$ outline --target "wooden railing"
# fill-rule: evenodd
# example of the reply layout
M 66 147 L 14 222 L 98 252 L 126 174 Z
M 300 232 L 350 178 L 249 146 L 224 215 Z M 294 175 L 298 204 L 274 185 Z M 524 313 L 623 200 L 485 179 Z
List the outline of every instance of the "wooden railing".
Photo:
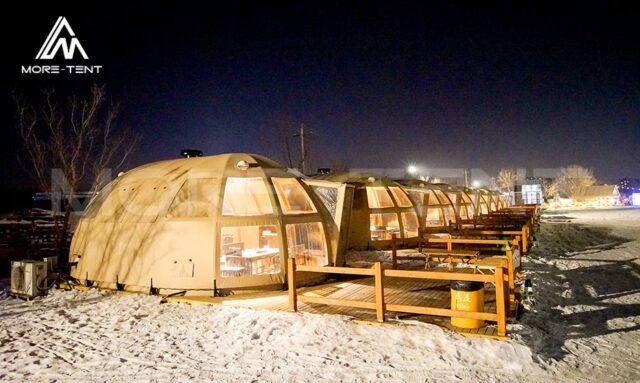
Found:
M 344 267 L 329 267 L 296 265 L 294 258 L 288 258 L 288 282 L 289 306 L 292 311 L 298 311 L 298 302 L 332 305 L 360 308 L 376 310 L 376 319 L 381 322 L 385 321 L 385 311 L 401 312 L 428 315 L 474 319 L 497 322 L 497 333 L 502 336 L 506 335 L 506 315 L 509 303 L 508 291 L 505 287 L 506 280 L 503 267 L 496 267 L 494 275 L 489 275 L 465 273 L 397 270 L 383 268 L 382 263 L 377 261 L 372 268 L 363 269 Z M 384 282 L 386 277 L 407 278 L 413 278 L 429 280 L 465 281 L 489 283 L 495 284 L 496 306 L 496 312 L 477 312 L 463 311 L 433 307 L 398 304 L 389 304 L 385 303 Z M 374 278 L 375 302 L 351 300 L 323 297 L 299 295 L 296 288 L 296 271 L 350 275 L 370 276 Z
M 502 245 L 502 248 L 498 249 L 504 252 L 506 260 L 506 265 L 510 300 L 516 300 L 516 295 L 515 288 L 516 274 L 517 270 L 515 270 L 513 261 L 514 249 L 519 246 L 520 236 L 516 236 L 511 240 L 486 239 L 470 238 L 419 238 L 417 252 L 421 252 L 430 244 L 446 244 L 446 250 L 454 252 L 454 245 L 476 245 L 481 246 Z M 392 261 L 393 267 L 395 270 L 398 259 L 407 260 L 422 260 L 426 257 L 418 257 L 406 256 L 398 257 L 397 252 L 397 243 L 394 239 L 395 234 L 392 238 Z
M 529 247 L 529 237 L 530 233 L 529 224 L 523 225 L 521 230 L 506 230 L 484 229 L 477 228 L 471 229 L 464 229 L 460 230 L 460 234 L 464 237 L 475 236 L 509 236 L 515 238 L 520 238 L 522 252 L 527 254 Z

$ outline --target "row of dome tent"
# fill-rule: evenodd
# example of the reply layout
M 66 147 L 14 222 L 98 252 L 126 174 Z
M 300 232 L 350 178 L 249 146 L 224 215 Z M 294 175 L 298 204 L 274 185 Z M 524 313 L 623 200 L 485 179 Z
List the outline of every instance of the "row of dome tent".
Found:
M 421 229 L 430 233 L 445 233 L 473 224 L 475 217 L 506 208 L 509 204 L 506 196 L 496 191 L 453 186 L 446 184 L 435 184 L 415 179 L 401 180 L 394 180 L 370 174 L 343 173 L 319 176 L 320 178 L 341 184 L 353 185 L 354 194 L 349 223 L 348 248 L 357 250 L 368 249 L 378 249 L 388 247 L 393 234 L 402 241 L 408 242 L 417 237 Z
M 447 232 L 452 226 L 470 223 L 477 215 L 504 208 L 508 201 L 498 193 L 411 180 L 398 182 L 374 175 L 354 174 L 331 174 L 312 179 L 265 157 L 249 154 L 232 153 L 213 156 L 178 159 L 152 163 L 128 171 L 114 180 L 94 197 L 77 227 L 71 245 L 70 256 L 73 277 L 88 285 L 133 291 L 145 291 L 201 293 L 218 289 L 281 288 L 286 279 L 286 259 L 294 256 L 297 263 L 317 266 L 344 265 L 346 249 L 371 249 L 388 247 L 393 233 L 402 241 L 409 241 L 425 228 L 433 232 Z M 318 278 L 318 273 L 299 273 L 301 283 L 310 283 Z

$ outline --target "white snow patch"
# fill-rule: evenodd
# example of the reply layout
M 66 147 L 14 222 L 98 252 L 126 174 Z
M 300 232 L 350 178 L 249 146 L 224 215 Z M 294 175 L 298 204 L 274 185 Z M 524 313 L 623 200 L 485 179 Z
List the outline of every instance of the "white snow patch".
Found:
M 342 316 L 260 311 L 219 306 L 160 304 L 157 297 L 137 295 L 115 295 L 103 292 L 54 291 L 48 296 L 29 302 L 10 298 L 0 292 L 0 381 L 179 381 L 280 382 L 284 381 L 319 382 L 419 381 L 438 382 L 458 381 L 527 382 L 564 381 L 640 381 L 640 261 L 640 209 L 614 209 L 610 210 L 566 212 L 572 223 L 544 223 L 536 235 L 538 241 L 531 254 L 524 258 L 527 278 L 533 279 L 535 304 L 531 303 L 520 321 L 508 326 L 513 341 L 466 338 L 426 323 L 408 322 L 401 326 L 386 327 L 359 325 Z M 386 252 L 349 253 L 351 263 L 363 265 L 390 257 Z

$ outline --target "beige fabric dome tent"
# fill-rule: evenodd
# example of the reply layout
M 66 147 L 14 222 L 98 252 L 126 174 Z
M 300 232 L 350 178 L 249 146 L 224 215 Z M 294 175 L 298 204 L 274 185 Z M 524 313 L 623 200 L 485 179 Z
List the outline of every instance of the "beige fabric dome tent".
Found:
M 354 188 L 352 205 L 349 223 L 348 248 L 357 249 L 376 249 L 390 247 L 392 234 L 396 234 L 399 242 L 417 239 L 420 224 L 414 204 L 400 185 L 392 180 L 374 175 L 361 173 L 344 173 L 319 176 L 318 178 L 348 185 Z
M 114 288 L 117 282 L 127 290 L 144 291 L 153 287 L 162 291 L 189 290 L 213 290 L 215 284 L 219 288 L 271 287 L 282 286 L 285 279 L 287 255 L 295 255 L 298 263 L 319 266 L 344 263 L 343 255 L 337 253 L 340 224 L 330 224 L 331 215 L 298 174 L 289 171 L 282 165 L 264 157 L 248 154 L 224 154 L 214 156 L 162 161 L 138 167 L 117 178 L 96 196 L 80 221 L 71 244 L 70 259 L 78 262 L 72 270 L 72 276 L 82 281 L 90 281 L 100 286 Z M 301 273 L 300 280 L 310 277 Z

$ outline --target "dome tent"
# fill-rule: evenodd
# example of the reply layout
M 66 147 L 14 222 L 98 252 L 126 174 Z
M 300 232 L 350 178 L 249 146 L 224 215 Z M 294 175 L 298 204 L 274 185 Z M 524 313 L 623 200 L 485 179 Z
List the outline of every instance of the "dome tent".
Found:
M 316 176 L 315 178 L 350 185 L 353 189 L 353 201 L 349 221 L 348 248 L 357 250 L 366 249 L 379 249 L 389 247 L 391 243 L 392 234 L 396 234 L 399 242 L 409 242 L 417 240 L 420 224 L 414 204 L 400 185 L 393 180 L 375 175 L 364 173 L 351 172 Z
M 446 184 L 436 184 L 414 179 L 406 179 L 398 181 L 409 196 L 414 204 L 420 218 L 421 225 L 429 232 L 431 231 L 436 232 L 448 231 L 451 223 L 456 224 L 458 211 L 450 193 L 451 193 L 452 187 Z
M 167 291 L 194 290 L 213 290 L 214 284 L 219 288 L 282 286 L 285 278 L 287 256 L 295 256 L 297 263 L 321 266 L 344 262 L 337 254 L 337 234 L 335 225 L 328 225 L 330 214 L 297 173 L 289 171 L 285 166 L 261 156 L 248 154 L 223 154 L 214 156 L 179 159 L 151 163 L 132 170 L 115 179 L 93 199 L 79 223 L 71 244 L 70 259 L 78 262 L 72 269 L 72 276 L 82 281 L 90 281 L 101 287 L 115 288 L 117 283 L 132 291 L 145 291 L 152 287 Z M 306 280 L 302 272 L 298 279 Z

